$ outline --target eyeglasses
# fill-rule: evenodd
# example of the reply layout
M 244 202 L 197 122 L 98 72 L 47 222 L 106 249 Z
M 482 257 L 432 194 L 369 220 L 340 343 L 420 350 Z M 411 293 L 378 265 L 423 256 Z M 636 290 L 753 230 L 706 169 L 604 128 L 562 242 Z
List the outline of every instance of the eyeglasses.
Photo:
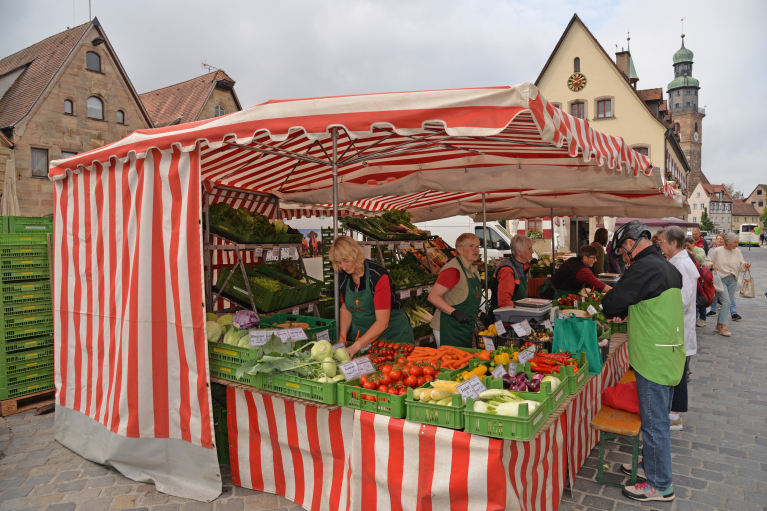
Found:
M 668 242 L 664 239 L 658 238 L 658 243 L 661 244 L 666 243 Z
M 481 246 L 478 245 L 470 244 L 464 244 L 466 245 L 461 245 L 458 247 L 467 247 L 473 250 L 473 249 L 477 249 Z

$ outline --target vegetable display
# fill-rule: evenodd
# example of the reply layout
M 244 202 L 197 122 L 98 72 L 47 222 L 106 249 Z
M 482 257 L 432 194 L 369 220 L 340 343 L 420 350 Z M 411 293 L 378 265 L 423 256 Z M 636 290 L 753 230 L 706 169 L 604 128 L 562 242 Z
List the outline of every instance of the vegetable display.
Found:
M 372 343 L 369 352 L 371 362 L 376 365 L 380 365 L 398 360 L 399 357 L 406 357 L 415 350 L 415 346 L 408 344 L 394 343 L 385 339 L 381 339 Z
M 458 393 L 457 387 L 458 382 L 443 380 L 434 380 L 430 382 L 431 388 L 424 387 L 413 390 L 413 400 L 442 406 L 453 406 L 452 396 Z
M 376 239 L 382 240 L 405 239 L 425 239 L 429 236 L 423 231 L 418 230 L 410 221 L 412 215 L 404 211 L 396 210 L 391 210 L 383 213 L 383 215 L 369 218 L 355 217 L 346 217 L 341 221 L 343 226 L 357 230 Z
M 551 375 L 552 374 L 559 374 L 562 366 L 569 365 L 573 366 L 574 372 L 578 373 L 578 362 L 573 358 L 569 352 L 565 352 L 554 354 L 544 353 L 538 350 L 530 362 L 530 368 L 533 372 Z
M 407 358 L 407 361 L 413 364 L 428 364 L 433 366 L 438 369 L 451 369 L 449 370 L 459 369 L 466 366 L 470 360 L 474 357 L 474 354 L 469 353 L 452 346 L 442 346 L 436 349 L 427 347 L 416 347 Z
M 236 372 L 237 379 L 246 374 L 254 375 L 260 373 L 272 374 L 277 373 L 292 375 L 315 380 L 321 382 L 334 382 L 343 381 L 344 377 L 338 371 L 335 355 L 329 342 L 324 340 L 309 343 L 294 351 L 292 342 L 284 342 L 277 336 L 272 334 L 264 345 L 259 348 L 255 359 L 245 362 Z
M 519 409 L 521 405 L 527 405 L 528 415 L 533 413 L 540 404 L 539 402 L 530 400 L 525 400 L 516 393 L 505 389 L 489 389 L 479 394 L 480 401 L 475 402 L 474 407 L 474 411 L 513 417 L 519 417 Z
M 412 264 L 403 263 L 387 268 L 387 270 L 394 283 L 396 288 L 413 287 L 428 281 L 432 281 L 433 277 L 427 271 L 417 264 Z
M 276 266 L 278 271 L 298 281 L 306 283 L 305 278 L 300 266 L 296 261 L 289 259 L 281 259 Z
M 426 383 L 436 379 L 437 369 L 432 366 L 408 363 L 404 356 L 398 359 L 394 365 L 385 365 L 378 371 L 360 378 L 360 385 L 356 385 L 367 390 L 374 390 L 394 395 L 405 395 L 408 388 L 416 388 L 422 386 Z M 368 396 L 374 399 L 376 396 Z
M 260 322 L 259 316 L 255 312 L 248 310 L 239 310 L 234 316 L 232 320 L 232 325 L 241 330 L 246 330 L 258 327 Z

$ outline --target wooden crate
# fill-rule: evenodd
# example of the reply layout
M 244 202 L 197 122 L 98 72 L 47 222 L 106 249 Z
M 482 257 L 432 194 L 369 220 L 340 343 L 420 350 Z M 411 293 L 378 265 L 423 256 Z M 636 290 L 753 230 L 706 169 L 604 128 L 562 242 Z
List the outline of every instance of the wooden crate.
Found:
M 40 407 L 46 405 L 54 403 L 54 399 L 55 389 L 50 389 L 30 394 L 6 400 L 0 401 L 0 416 L 7 416 L 12 415 Z

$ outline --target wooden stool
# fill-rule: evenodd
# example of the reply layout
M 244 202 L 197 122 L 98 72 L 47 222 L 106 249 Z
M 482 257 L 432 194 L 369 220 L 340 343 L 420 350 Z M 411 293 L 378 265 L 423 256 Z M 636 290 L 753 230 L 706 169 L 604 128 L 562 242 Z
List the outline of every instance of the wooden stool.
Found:
M 636 484 L 638 465 L 639 443 L 639 433 L 641 426 L 641 420 L 639 415 L 615 409 L 608 406 L 603 406 L 591 422 L 590 427 L 600 432 L 599 443 L 599 454 L 597 480 L 598 484 L 607 484 L 623 488 L 622 484 L 603 482 L 603 471 L 605 448 L 606 443 L 617 445 L 624 445 L 610 440 L 622 437 L 628 439 L 632 447 L 632 457 L 631 484 Z

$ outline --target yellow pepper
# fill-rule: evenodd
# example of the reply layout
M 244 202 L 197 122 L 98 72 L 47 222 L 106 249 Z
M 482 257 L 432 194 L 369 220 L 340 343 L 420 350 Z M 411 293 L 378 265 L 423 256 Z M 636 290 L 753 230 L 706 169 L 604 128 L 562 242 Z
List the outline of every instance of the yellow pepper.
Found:
M 494 325 L 496 324 L 491 324 L 488 329 L 488 331 L 492 333 L 493 336 L 497 336 L 498 335 L 496 326 Z
M 494 362 L 499 365 L 508 365 L 509 361 L 510 361 L 509 354 L 507 353 L 501 353 L 494 356 Z
M 511 358 L 511 361 L 516 362 L 518 362 L 518 352 L 514 352 Z

